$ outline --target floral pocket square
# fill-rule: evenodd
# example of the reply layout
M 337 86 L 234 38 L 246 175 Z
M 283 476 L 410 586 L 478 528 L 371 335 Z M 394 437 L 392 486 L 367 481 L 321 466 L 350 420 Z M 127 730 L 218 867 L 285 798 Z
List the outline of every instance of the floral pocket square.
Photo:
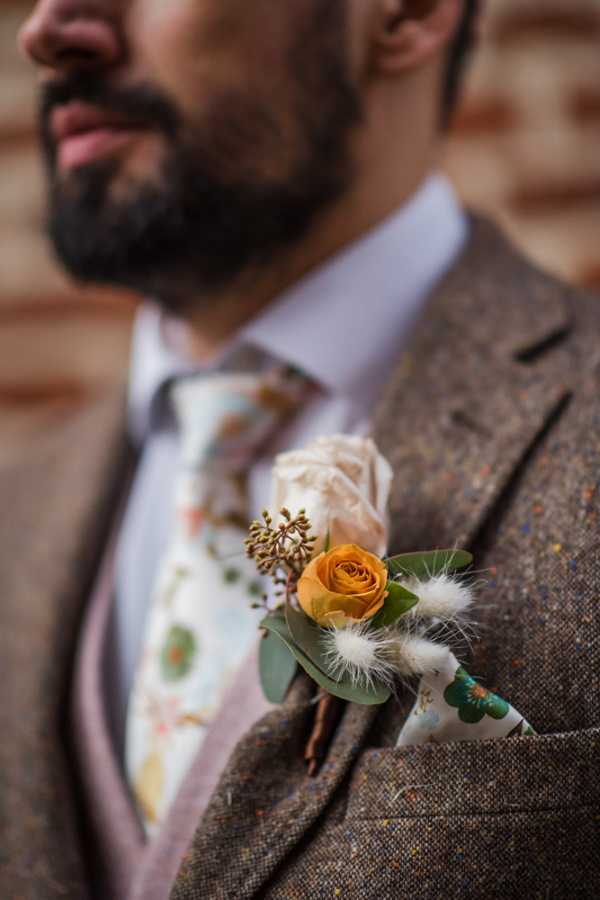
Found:
M 396 746 L 501 738 L 536 734 L 527 720 L 503 698 L 485 688 L 466 672 L 453 654 L 449 653 L 446 662 L 438 671 L 424 675 L 421 679 L 415 703 L 399 735 Z

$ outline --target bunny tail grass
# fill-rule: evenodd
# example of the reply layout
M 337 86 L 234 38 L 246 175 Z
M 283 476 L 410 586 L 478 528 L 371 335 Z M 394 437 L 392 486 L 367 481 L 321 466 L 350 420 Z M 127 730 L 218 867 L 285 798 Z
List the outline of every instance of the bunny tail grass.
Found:
M 391 657 L 395 670 L 399 675 L 407 677 L 415 675 L 421 675 L 438 671 L 442 668 L 448 658 L 449 650 L 447 646 L 419 637 L 401 635 L 396 637 Z
M 394 663 L 390 656 L 398 640 L 384 630 L 369 630 L 369 622 L 362 622 L 342 628 L 328 628 L 323 636 L 324 654 L 332 676 L 338 678 L 349 676 L 353 684 L 370 687 L 377 682 L 382 682 L 388 685 L 392 684 L 396 670 Z
M 419 603 L 411 610 L 411 615 L 415 618 L 429 618 L 447 621 L 457 619 L 469 609 L 473 602 L 473 590 L 468 584 L 448 574 L 443 573 L 425 580 L 421 581 L 414 577 L 402 580 L 401 585 L 419 597 Z

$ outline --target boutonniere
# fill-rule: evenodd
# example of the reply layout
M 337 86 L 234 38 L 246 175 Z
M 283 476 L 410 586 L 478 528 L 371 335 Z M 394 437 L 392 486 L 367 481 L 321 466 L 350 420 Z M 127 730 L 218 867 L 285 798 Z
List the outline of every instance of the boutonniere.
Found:
M 259 660 L 262 689 L 269 702 L 281 703 L 300 665 L 326 695 L 359 704 L 383 704 L 390 698 L 396 680 L 438 671 L 447 660 L 448 646 L 441 640 L 428 637 L 433 626 L 456 623 L 472 603 L 472 587 L 457 575 L 472 563 L 472 554 L 458 549 L 422 551 L 386 557 L 388 534 L 387 509 L 393 471 L 372 440 L 345 436 L 321 438 L 303 450 L 278 455 L 273 472 L 272 511 L 252 523 L 246 543 L 247 555 L 255 561 L 259 573 L 274 580 L 275 596 L 265 594 L 254 606 L 263 606 L 266 613 L 260 624 L 265 634 L 260 646 Z
M 472 588 L 455 574 L 472 564 L 472 555 L 460 549 L 423 551 L 386 557 L 388 534 L 387 506 L 392 480 L 392 470 L 371 439 L 336 436 L 319 439 L 304 450 L 285 453 L 276 458 L 273 474 L 273 506 L 278 515 L 265 510 L 261 521 L 252 522 L 246 544 L 247 555 L 255 561 L 259 573 L 272 579 L 276 587 L 274 600 L 266 595 L 255 606 L 263 605 L 266 613 L 259 626 L 267 632 L 260 649 L 260 674 L 264 694 L 272 703 L 282 702 L 299 664 L 325 692 L 344 700 L 362 704 L 382 704 L 389 699 L 396 679 L 437 670 L 447 655 L 447 645 L 427 637 L 433 623 L 451 623 L 467 610 L 472 600 Z
M 272 513 L 264 510 L 262 520 L 253 522 L 246 543 L 247 555 L 255 561 L 259 574 L 272 578 L 276 590 L 252 605 L 264 608 L 259 659 L 261 684 L 268 701 L 282 703 L 299 665 L 320 688 L 314 727 L 305 754 L 311 775 L 316 773 L 341 711 L 341 700 L 370 706 L 387 702 L 400 682 L 420 675 L 415 704 L 398 737 L 397 745 L 534 734 L 531 725 L 507 702 L 481 685 L 466 672 L 451 650 L 454 636 L 469 631 L 468 613 L 475 597 L 469 570 L 474 557 L 463 549 L 434 549 L 388 556 L 388 503 L 392 480 L 392 470 L 371 439 L 336 436 L 319 439 L 304 450 L 285 453 L 276 458 L 273 475 Z

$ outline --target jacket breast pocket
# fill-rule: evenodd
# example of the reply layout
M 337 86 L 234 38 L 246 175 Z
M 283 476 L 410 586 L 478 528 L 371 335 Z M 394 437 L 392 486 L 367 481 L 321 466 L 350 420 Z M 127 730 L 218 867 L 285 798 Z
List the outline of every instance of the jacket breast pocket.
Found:
M 353 770 L 346 819 L 402 818 L 501 814 L 540 811 L 598 803 L 600 798 L 600 727 L 571 733 L 422 745 L 412 747 L 369 749 L 362 754 Z
M 344 822 L 345 840 L 361 860 L 354 873 L 354 884 L 363 883 L 365 897 L 371 897 L 369 884 L 378 884 L 377 897 L 436 898 L 440 897 L 499 898 L 525 897 L 556 900 L 600 897 L 600 728 L 571 733 L 395 748 L 368 749 L 361 755 L 352 773 Z

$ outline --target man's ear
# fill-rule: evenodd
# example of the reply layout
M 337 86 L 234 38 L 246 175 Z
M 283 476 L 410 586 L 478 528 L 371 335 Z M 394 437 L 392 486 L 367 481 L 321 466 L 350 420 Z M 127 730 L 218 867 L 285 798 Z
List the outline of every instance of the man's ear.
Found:
M 395 74 L 421 66 L 442 50 L 450 41 L 458 26 L 464 6 L 463 0 L 379 0 L 379 13 L 376 18 L 372 60 L 374 69 L 384 74 Z

